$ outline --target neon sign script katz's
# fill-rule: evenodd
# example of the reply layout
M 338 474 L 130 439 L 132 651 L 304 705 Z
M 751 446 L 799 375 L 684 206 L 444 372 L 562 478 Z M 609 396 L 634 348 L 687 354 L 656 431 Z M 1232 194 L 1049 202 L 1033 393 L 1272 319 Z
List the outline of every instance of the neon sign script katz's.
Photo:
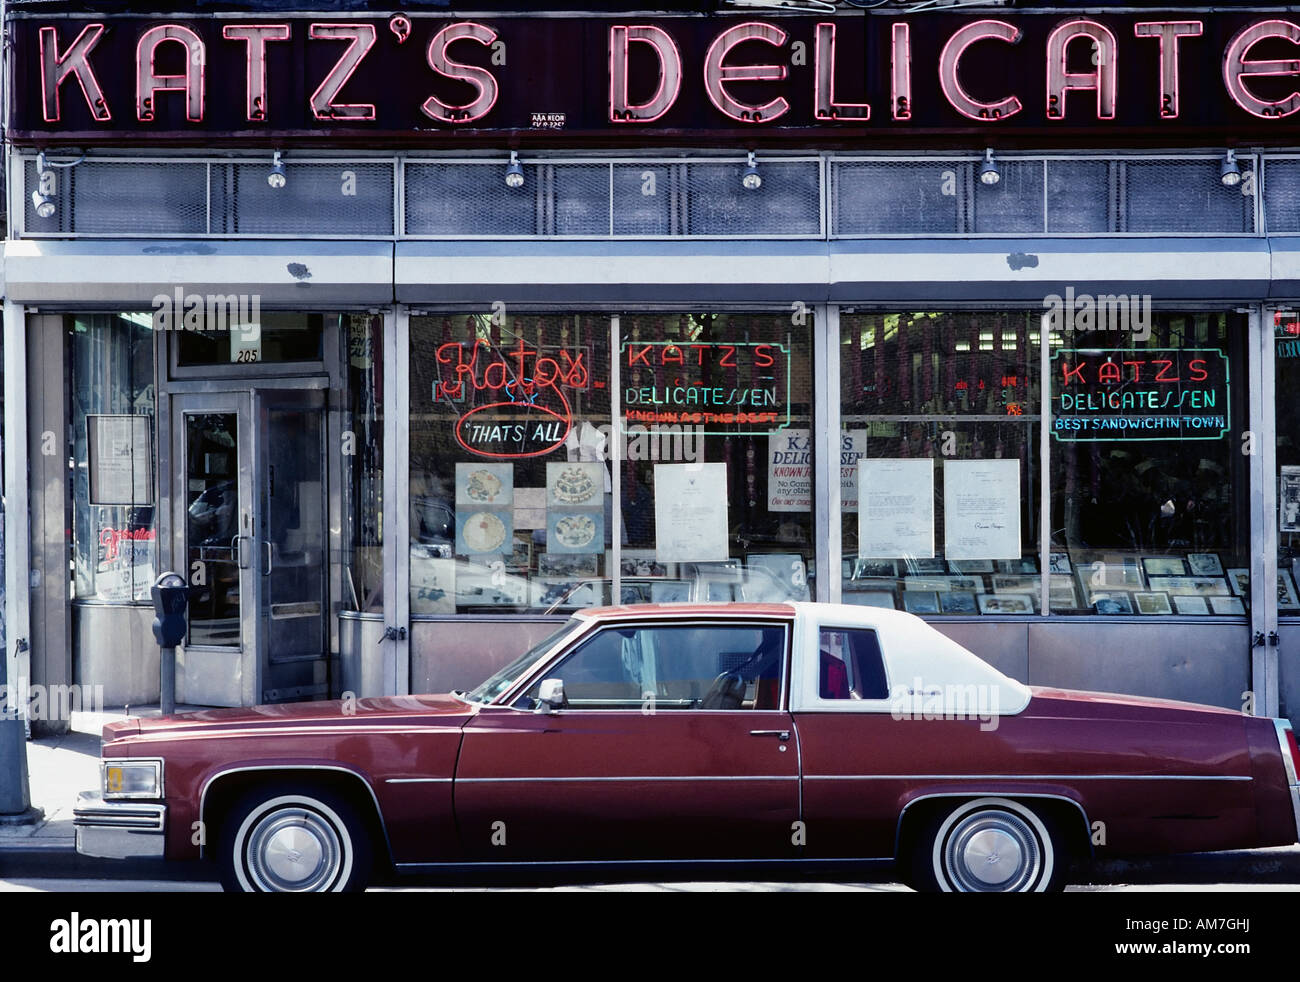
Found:
M 433 400 L 479 403 L 461 415 L 455 426 L 455 438 L 466 451 L 480 456 L 503 459 L 543 456 L 562 445 L 572 426 L 572 412 L 566 392 L 585 391 L 590 381 L 585 351 L 538 349 L 521 340 L 513 347 L 499 350 L 482 338 L 472 343 L 448 342 L 437 347 L 435 356 L 440 372 L 445 368 L 448 374 L 434 383 Z
M 659 424 L 723 425 L 730 434 L 749 432 L 742 427 L 753 426 L 755 433 L 765 433 L 789 424 L 789 351 L 784 345 L 758 342 L 668 342 L 625 342 L 622 349 L 627 381 L 621 393 L 628 421 Z

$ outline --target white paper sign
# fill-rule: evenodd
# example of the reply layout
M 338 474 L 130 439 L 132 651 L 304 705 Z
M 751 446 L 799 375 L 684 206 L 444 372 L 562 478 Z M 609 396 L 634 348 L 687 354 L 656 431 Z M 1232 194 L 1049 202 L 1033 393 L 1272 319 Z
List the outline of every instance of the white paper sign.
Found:
M 1014 460 L 945 461 L 944 469 L 945 555 L 950 560 L 1017 559 L 1021 557 L 1020 514 L 1020 461 Z
M 812 450 L 809 431 L 805 429 L 790 429 L 771 433 L 768 438 L 768 512 L 810 512 L 812 508 Z M 857 461 L 866 454 L 866 429 L 840 432 L 840 447 L 841 510 L 848 512 L 856 512 L 858 505 Z
M 934 467 L 931 459 L 861 458 L 858 463 L 859 509 L 859 558 L 934 558 Z
M 660 562 L 708 562 L 728 559 L 728 510 L 725 463 L 655 464 L 655 481 L 656 560 Z

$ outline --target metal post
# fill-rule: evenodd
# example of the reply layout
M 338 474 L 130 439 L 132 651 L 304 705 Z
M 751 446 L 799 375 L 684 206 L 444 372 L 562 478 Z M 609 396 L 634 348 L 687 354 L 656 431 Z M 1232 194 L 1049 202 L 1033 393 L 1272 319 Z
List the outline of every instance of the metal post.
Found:
M 175 714 L 176 668 L 176 646 L 170 646 L 160 647 L 160 681 L 161 685 L 160 706 L 161 714 L 165 716 Z

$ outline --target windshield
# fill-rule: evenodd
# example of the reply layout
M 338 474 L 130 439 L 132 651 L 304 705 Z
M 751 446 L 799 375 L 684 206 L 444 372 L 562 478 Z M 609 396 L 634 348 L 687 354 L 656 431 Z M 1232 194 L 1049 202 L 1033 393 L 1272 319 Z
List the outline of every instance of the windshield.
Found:
M 582 627 L 583 621 L 575 616 L 567 621 L 557 630 L 514 660 L 499 670 L 473 690 L 466 694 L 463 698 L 470 702 L 489 703 L 506 691 L 526 672 L 528 668 L 559 642 L 566 635 Z

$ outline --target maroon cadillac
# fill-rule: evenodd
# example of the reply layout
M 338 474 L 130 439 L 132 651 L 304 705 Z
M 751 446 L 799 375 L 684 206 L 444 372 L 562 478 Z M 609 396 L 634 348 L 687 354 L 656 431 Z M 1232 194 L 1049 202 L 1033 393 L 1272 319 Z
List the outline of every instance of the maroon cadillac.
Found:
M 907 881 L 921 890 L 1031 892 L 1062 888 L 1073 861 L 1093 856 L 1251 848 L 1294 844 L 1300 819 L 1300 751 L 1288 722 L 1193 704 L 1023 686 L 910 614 L 871 608 L 796 603 L 612 607 L 584 611 L 472 691 L 220 710 L 114 723 L 104 728 L 102 788 L 82 795 L 76 813 L 78 850 L 90 856 L 212 860 L 230 891 L 359 891 L 377 871 L 422 872 L 486 864 L 535 870 L 605 863 L 706 864 L 711 878 L 764 864 L 815 866 L 892 858 Z

